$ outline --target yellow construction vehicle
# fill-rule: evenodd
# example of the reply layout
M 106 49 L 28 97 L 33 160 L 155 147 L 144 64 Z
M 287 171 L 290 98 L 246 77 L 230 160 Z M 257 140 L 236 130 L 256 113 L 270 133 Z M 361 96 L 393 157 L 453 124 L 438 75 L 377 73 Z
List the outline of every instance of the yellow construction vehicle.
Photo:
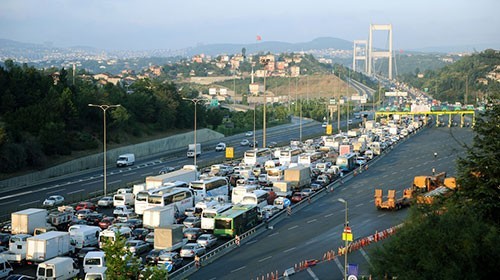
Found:
M 442 172 L 434 176 L 415 176 L 413 184 L 413 189 L 418 194 L 416 198 L 416 202 L 419 203 L 431 204 L 436 197 L 444 196 L 450 193 L 449 191 L 455 189 L 457 185 L 456 182 L 456 178 L 452 177 L 446 177 L 446 173 Z
M 383 202 L 383 193 L 381 189 L 375 189 L 375 205 L 378 209 L 382 209 L 397 210 L 410 205 L 412 198 L 412 189 L 408 188 L 403 191 L 403 197 L 396 199 L 396 190 L 388 190 L 387 200 Z

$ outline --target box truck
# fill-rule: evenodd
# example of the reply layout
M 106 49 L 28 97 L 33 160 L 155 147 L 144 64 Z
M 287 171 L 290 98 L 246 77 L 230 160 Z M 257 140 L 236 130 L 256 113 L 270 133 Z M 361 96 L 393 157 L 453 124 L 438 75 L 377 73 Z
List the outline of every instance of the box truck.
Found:
M 292 184 L 291 182 L 283 181 L 277 181 L 273 183 L 273 191 L 275 192 L 277 196 L 282 197 L 291 197 L 292 195 L 293 190 L 292 189 Z
M 26 261 L 31 264 L 34 263 L 39 263 L 60 256 L 68 255 L 70 253 L 74 253 L 74 248 L 71 244 L 69 232 L 54 231 L 50 231 L 27 239 L 27 246 Z
M 160 206 L 151 208 L 144 210 L 143 215 L 143 227 L 147 228 L 151 228 L 164 227 L 175 223 L 175 216 L 176 208 L 174 204 L 170 204 L 166 206 Z
M 311 183 L 310 168 L 305 166 L 294 166 L 296 167 L 291 167 L 285 170 L 284 182 L 285 181 L 290 182 L 292 185 L 292 189 L 298 191 L 305 187 L 308 187 Z
M 200 156 L 201 154 L 201 144 L 199 143 L 195 143 L 197 144 L 190 144 L 188 145 L 187 156 L 189 158 L 193 158 L 196 152 L 196 156 Z
M 73 279 L 78 276 L 79 272 L 80 272 L 78 266 L 71 257 L 57 257 L 39 264 L 37 270 L 37 280 L 53 280 L 55 279 L 60 280 L 64 280 Z
M 47 210 L 43 209 L 34 208 L 31 208 L 12 213 L 11 216 L 12 231 L 11 232 L 13 235 L 18 234 L 29 234 L 33 235 L 35 228 L 42 227 L 46 226 L 47 214 Z
M 28 234 L 19 234 L 10 236 L 9 245 L 9 250 L 1 253 L 0 256 L 6 260 L 11 263 L 19 264 L 23 264 L 25 262 L 27 249 L 27 239 L 33 236 Z
M 180 181 L 188 183 L 197 180 L 198 176 L 198 172 L 195 166 L 191 165 L 185 165 L 182 169 L 174 171 L 168 173 L 155 176 L 150 176 L 146 177 L 146 190 L 162 187 L 165 183 L 177 181 Z
M 188 240 L 184 238 L 183 231 L 183 225 L 178 224 L 174 224 L 169 226 L 155 228 L 154 241 L 154 249 L 159 249 L 169 251 L 173 251 L 179 249 L 186 244 Z
M 134 165 L 135 161 L 135 155 L 132 153 L 127 153 L 129 154 L 124 154 L 119 156 L 116 162 L 116 166 L 118 167 L 122 167 Z

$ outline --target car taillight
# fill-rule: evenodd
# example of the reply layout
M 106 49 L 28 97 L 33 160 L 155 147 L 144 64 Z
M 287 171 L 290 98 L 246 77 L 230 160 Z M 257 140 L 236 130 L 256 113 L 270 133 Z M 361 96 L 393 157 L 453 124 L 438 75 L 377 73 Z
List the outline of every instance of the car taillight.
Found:
M 191 250 L 191 254 L 194 254 L 194 252 L 195 251 Z

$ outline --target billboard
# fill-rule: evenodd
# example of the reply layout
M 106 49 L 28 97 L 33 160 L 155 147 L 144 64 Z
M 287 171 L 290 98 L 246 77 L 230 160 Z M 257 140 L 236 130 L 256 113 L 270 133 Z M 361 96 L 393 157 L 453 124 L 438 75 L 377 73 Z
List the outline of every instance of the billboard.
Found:
M 385 92 L 385 96 L 388 97 L 405 97 L 409 94 L 406 92 Z

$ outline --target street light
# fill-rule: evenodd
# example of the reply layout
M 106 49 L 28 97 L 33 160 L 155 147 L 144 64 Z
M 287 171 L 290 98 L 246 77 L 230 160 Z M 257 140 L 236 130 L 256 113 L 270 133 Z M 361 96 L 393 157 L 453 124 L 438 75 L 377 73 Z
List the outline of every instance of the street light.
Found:
M 344 274 L 344 279 L 347 280 L 347 261 L 348 245 L 348 241 L 346 237 L 345 240 L 345 255 Z M 345 204 L 345 223 L 344 228 L 348 226 L 348 206 L 347 201 L 341 198 L 338 198 L 338 201 Z
M 111 108 L 116 108 L 121 106 L 120 104 L 114 105 L 101 104 L 101 105 L 92 104 L 88 104 L 89 107 L 95 107 L 99 108 L 103 110 L 103 169 L 104 189 L 104 196 L 108 195 L 107 194 L 107 174 L 106 167 L 107 169 L 106 158 L 106 141 L 107 143 L 106 136 L 106 111 Z
M 205 99 L 197 98 L 183 98 L 183 100 L 191 101 L 193 102 L 195 107 L 194 116 L 194 165 L 197 166 L 197 133 L 196 135 L 197 129 L 197 104 L 201 101 L 205 101 Z

